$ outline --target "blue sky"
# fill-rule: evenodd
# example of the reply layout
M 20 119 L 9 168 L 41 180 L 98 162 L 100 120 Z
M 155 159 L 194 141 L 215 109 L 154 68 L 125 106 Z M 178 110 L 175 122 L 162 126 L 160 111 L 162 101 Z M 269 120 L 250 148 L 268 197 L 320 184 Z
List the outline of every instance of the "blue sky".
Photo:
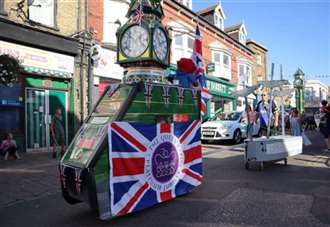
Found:
M 285 78 L 290 79 L 299 66 L 306 74 L 306 79 L 316 79 L 330 85 L 330 0 L 222 0 L 222 6 L 227 17 L 225 21 L 225 26 L 227 26 L 244 21 L 248 33 L 248 37 L 261 43 L 268 48 L 268 70 L 270 73 L 270 62 L 275 63 L 275 78 L 279 78 L 279 64 L 283 64 Z M 193 0 L 193 9 L 197 10 L 219 2 L 218 0 Z M 326 77 L 320 75 L 322 75 L 329 75 Z

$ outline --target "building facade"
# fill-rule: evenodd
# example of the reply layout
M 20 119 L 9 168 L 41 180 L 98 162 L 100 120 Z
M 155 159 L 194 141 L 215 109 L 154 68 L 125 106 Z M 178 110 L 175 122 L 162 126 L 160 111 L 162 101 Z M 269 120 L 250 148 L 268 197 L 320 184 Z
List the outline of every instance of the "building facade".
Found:
M 318 80 L 306 80 L 305 83 L 304 95 L 305 103 L 305 111 L 311 110 L 317 111 L 320 106 L 320 102 L 323 100 L 327 100 L 328 96 L 328 86 L 320 81 Z
M 87 74 L 87 63 L 85 59 L 88 53 L 83 49 L 87 46 L 82 44 L 77 36 L 86 26 L 84 19 L 86 14 L 82 4 L 84 1 L 62 1 L 56 0 L 50 1 L 36 0 L 32 1 L 0 0 L 0 55 L 8 55 L 16 59 L 20 64 L 20 74 L 17 82 L 11 87 L 1 85 L 0 91 L 1 107 L 0 112 L 1 136 L 12 131 L 22 150 L 48 150 L 51 145 L 50 132 L 50 122 L 57 106 L 62 109 L 63 125 L 65 129 L 66 144 L 70 141 L 79 124 L 84 118 L 83 114 L 86 110 L 87 106 L 86 92 L 81 92 L 88 88 L 86 84 L 80 82 L 80 78 L 84 82 Z
M 130 0 L 88 0 L 90 6 L 88 10 L 88 25 L 96 34 L 96 40 L 98 44 L 98 49 L 99 55 L 94 67 L 93 73 L 94 77 L 94 95 L 93 99 L 96 100 L 103 92 L 105 87 L 113 83 L 121 82 L 124 73 L 123 68 L 116 64 L 117 50 L 117 39 L 116 35 L 117 29 L 127 21 L 126 14 L 129 8 Z
M 259 43 L 254 40 L 247 40 L 246 44 L 254 53 L 254 57 L 252 71 L 252 84 L 255 85 L 260 81 L 264 81 L 267 80 L 267 53 L 268 51 L 266 47 Z
M 207 72 L 207 85 L 213 95 L 213 99 L 208 104 L 207 115 L 210 116 L 219 109 L 223 111 L 244 110 L 244 99 L 235 97 L 230 95 L 233 90 L 241 88 L 246 85 L 252 85 L 254 80 L 253 70 L 255 59 L 254 51 L 247 46 L 247 32 L 244 24 L 242 23 L 237 26 L 229 26 L 229 29 L 225 27 L 225 23 L 226 15 L 220 3 L 207 8 L 193 13 L 191 0 L 163 0 L 164 22 L 169 30 L 171 37 L 171 69 L 175 70 L 176 62 L 183 57 L 190 58 L 193 50 L 196 23 L 200 25 L 203 41 L 203 56 L 206 68 L 213 68 Z M 95 30 L 97 39 L 101 49 L 100 59 L 99 63 L 94 69 L 94 74 L 96 81 L 97 90 L 102 91 L 103 87 L 107 84 L 121 80 L 124 73 L 122 69 L 116 64 L 115 56 L 117 45 L 116 32 L 119 26 L 127 21 L 126 14 L 130 1 L 126 0 L 90 0 L 90 5 L 94 6 L 89 9 L 88 26 Z M 248 103 L 252 104 L 255 97 L 251 96 Z
M 208 103 L 206 116 L 211 117 L 217 111 L 227 111 L 240 110 L 244 109 L 244 104 L 243 99 L 231 96 L 231 92 L 239 86 L 252 84 L 252 78 L 253 52 L 245 44 L 240 42 L 225 32 L 225 22 L 226 16 L 220 3 L 199 11 L 195 12 L 176 1 L 170 0 L 164 0 L 165 22 L 168 26 L 171 32 L 172 43 L 171 58 L 171 63 L 174 64 L 182 57 L 191 57 L 195 35 L 195 27 L 198 22 L 200 27 L 203 41 L 203 57 L 206 66 L 211 66 L 212 70 L 207 71 L 206 81 L 208 88 L 213 96 L 212 100 Z

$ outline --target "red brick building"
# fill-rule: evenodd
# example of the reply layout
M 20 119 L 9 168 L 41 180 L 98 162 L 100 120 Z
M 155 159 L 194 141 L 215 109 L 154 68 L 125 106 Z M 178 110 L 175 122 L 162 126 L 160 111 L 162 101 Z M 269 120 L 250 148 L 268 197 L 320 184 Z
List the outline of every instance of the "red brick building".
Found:
M 171 62 L 174 66 L 181 57 L 190 57 L 193 50 L 194 36 L 196 24 L 199 23 L 203 39 L 203 55 L 206 65 L 209 64 L 207 76 L 207 85 L 210 91 L 213 95 L 213 99 L 208 105 L 208 115 L 219 109 L 223 111 L 231 111 L 237 109 L 243 109 L 243 100 L 230 95 L 231 91 L 244 84 L 248 85 L 252 85 L 254 58 L 254 52 L 246 46 L 247 32 L 244 24 L 240 24 L 227 27 L 224 26 L 226 17 L 225 12 L 220 3 L 196 12 L 192 11 L 192 0 L 163 0 L 163 9 L 165 14 L 164 23 L 169 29 L 172 41 L 171 46 Z M 120 71 L 115 63 L 116 40 L 115 33 L 120 24 L 127 22 L 125 17 L 130 0 L 89 0 L 88 22 L 89 26 L 95 29 L 97 33 L 97 39 L 106 53 L 108 64 L 112 67 L 103 67 L 98 74 L 107 74 L 108 77 L 119 79 Z M 252 104 L 253 97 L 249 100 Z
M 214 5 L 202 10 L 195 12 L 177 1 L 169 0 L 164 0 L 163 6 L 165 14 L 164 22 L 168 27 L 171 33 L 172 43 L 172 52 L 171 63 L 174 64 L 182 57 L 190 57 L 192 52 L 195 28 L 196 24 L 199 23 L 203 40 L 203 56 L 206 64 L 214 63 L 214 68 L 213 72 L 208 72 L 207 79 L 207 85 L 213 96 L 213 100 L 209 103 L 208 110 L 209 116 L 215 111 L 219 109 L 223 111 L 231 111 L 237 109 L 243 109 L 243 101 L 229 94 L 238 86 L 242 86 L 244 82 L 248 85 L 252 85 L 252 68 L 254 59 L 253 52 L 245 44 L 247 32 L 243 23 L 237 31 L 237 40 L 233 34 L 233 29 L 229 34 L 225 32 L 224 26 L 225 14 L 221 4 Z M 251 97 L 251 104 L 254 97 Z

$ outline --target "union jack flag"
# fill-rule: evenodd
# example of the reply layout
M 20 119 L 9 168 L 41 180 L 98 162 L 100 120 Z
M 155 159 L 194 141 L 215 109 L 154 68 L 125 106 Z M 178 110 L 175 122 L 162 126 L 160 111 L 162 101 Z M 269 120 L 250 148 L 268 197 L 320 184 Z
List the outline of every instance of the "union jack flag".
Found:
M 204 115 L 206 111 L 206 104 L 212 97 L 207 88 L 205 80 L 204 67 L 204 65 L 202 53 L 202 39 L 198 23 L 196 27 L 195 38 L 194 47 L 192 55 L 192 59 L 196 67 L 196 71 L 194 72 L 196 79 L 199 83 L 199 85 L 201 88 L 201 114 Z
M 138 211 L 187 193 L 202 183 L 202 158 L 200 138 L 200 120 L 186 122 L 167 124 L 168 123 L 150 124 L 119 122 L 114 122 L 109 125 L 109 146 L 110 176 L 111 212 L 113 216 L 119 216 Z
M 134 22 L 139 24 L 140 26 L 144 18 L 143 7 L 142 9 L 142 4 L 140 3 L 139 7 L 137 9 L 133 18 L 133 20 Z

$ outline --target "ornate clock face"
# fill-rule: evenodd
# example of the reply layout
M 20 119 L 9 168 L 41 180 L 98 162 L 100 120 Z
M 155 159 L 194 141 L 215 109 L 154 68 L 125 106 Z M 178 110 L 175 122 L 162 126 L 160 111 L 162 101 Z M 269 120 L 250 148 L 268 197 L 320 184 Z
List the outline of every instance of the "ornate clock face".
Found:
M 134 25 L 126 30 L 123 35 L 121 41 L 121 48 L 124 54 L 129 57 L 137 57 L 143 54 L 147 48 L 149 43 L 149 38 L 148 31 L 143 27 L 138 25 Z
M 153 40 L 154 50 L 156 54 L 156 55 L 159 59 L 163 61 L 166 59 L 168 50 L 168 44 L 165 32 L 161 29 L 160 28 L 156 28 L 153 35 Z

